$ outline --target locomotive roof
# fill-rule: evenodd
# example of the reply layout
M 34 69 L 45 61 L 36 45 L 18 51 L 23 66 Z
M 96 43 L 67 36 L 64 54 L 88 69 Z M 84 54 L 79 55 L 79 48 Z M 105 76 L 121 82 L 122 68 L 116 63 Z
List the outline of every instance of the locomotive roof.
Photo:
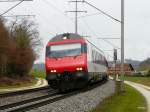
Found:
M 66 38 L 72 40 L 76 40 L 83 39 L 79 34 L 71 33 L 63 33 L 65 34 L 61 34 L 56 36 L 52 38 L 49 42 L 56 42 L 64 40 L 64 38 Z

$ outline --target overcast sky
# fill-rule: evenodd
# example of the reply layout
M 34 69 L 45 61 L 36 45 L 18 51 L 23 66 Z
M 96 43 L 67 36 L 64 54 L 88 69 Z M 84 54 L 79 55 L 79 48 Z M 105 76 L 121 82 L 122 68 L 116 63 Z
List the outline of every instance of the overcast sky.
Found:
M 49 39 L 58 34 L 66 32 L 74 32 L 74 13 L 65 13 L 69 10 L 74 10 L 75 6 L 73 3 L 68 3 L 68 0 L 35 0 L 32 2 L 24 2 L 14 9 L 5 15 L 9 15 L 32 14 L 37 16 L 29 19 L 33 20 L 38 23 L 40 34 L 40 38 L 41 36 L 44 45 L 40 54 L 40 58 L 36 62 L 44 62 L 45 47 Z M 137 60 L 143 60 L 150 57 L 150 4 L 150 0 L 125 0 L 125 58 Z M 89 13 L 80 13 L 81 18 L 79 18 L 79 34 L 84 35 L 91 36 L 88 39 L 98 46 L 101 50 L 111 50 L 114 48 L 109 44 L 102 40 L 96 38 L 120 38 L 121 33 L 120 32 L 120 24 L 116 22 L 101 14 L 90 16 L 86 16 L 99 12 L 85 4 L 79 3 L 79 10 L 87 11 Z M 89 2 L 111 15 L 120 20 L 120 0 L 86 0 Z M 0 2 L 0 13 L 2 13 L 12 6 L 18 2 L 8 3 L 4 3 Z M 120 48 L 120 40 L 108 40 L 116 46 Z M 112 55 L 112 51 L 105 51 L 106 57 L 110 60 Z M 120 59 L 120 49 L 118 53 Z M 8 21 L 13 19 L 7 18 Z

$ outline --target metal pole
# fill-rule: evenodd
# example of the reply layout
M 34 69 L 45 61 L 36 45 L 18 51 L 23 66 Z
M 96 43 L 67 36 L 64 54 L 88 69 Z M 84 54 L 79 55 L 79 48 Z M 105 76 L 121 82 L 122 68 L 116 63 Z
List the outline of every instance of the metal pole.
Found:
M 76 0 L 76 4 L 75 15 L 75 32 L 77 35 L 78 31 L 78 1 Z
M 124 82 L 124 0 L 121 0 L 121 74 L 122 86 Z M 123 88 L 122 87 L 122 89 L 123 89 Z
M 75 32 L 77 35 L 78 31 L 78 13 L 81 12 L 79 13 L 84 12 L 88 12 L 86 11 L 79 11 L 78 8 L 78 4 L 79 2 L 83 3 L 83 1 L 75 0 L 71 1 L 68 2 L 72 2 L 75 3 L 75 10 L 73 11 L 68 11 L 66 12 L 71 12 L 75 13 Z

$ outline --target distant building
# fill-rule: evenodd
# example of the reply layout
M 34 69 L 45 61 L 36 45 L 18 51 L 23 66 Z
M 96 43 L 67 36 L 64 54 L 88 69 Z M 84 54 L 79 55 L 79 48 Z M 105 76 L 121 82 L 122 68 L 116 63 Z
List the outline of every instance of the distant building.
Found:
M 113 73 L 120 74 L 121 72 L 121 64 L 116 64 L 115 66 L 111 65 L 108 70 L 108 74 L 110 75 L 115 74 Z M 125 75 L 133 75 L 133 74 L 135 71 L 132 65 L 130 64 L 124 64 L 124 67 Z

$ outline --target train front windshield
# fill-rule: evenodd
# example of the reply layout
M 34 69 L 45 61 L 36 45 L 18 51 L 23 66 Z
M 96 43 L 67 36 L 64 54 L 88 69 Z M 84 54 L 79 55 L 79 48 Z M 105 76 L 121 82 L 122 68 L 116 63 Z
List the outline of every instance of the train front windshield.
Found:
M 76 56 L 81 55 L 81 44 L 79 43 L 72 43 L 70 44 L 66 44 L 52 45 L 48 47 L 47 48 L 47 56 L 53 58 L 58 58 L 70 56 Z

